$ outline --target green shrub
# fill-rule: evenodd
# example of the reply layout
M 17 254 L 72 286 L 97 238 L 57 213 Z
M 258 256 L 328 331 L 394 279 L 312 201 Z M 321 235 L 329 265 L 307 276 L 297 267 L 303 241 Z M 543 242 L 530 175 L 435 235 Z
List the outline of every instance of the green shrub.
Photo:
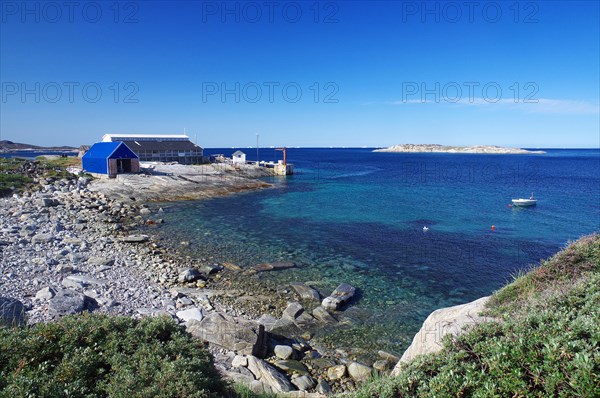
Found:
M 31 397 L 116 397 L 130 398 L 141 397 L 209 397 L 230 396 L 228 386 L 223 382 L 213 364 L 211 355 L 204 349 L 202 342 L 194 339 L 179 326 L 167 318 L 147 318 L 139 321 L 130 318 L 88 314 L 63 318 L 55 323 L 41 324 L 25 329 L 0 329 L 0 397 L 6 398 Z

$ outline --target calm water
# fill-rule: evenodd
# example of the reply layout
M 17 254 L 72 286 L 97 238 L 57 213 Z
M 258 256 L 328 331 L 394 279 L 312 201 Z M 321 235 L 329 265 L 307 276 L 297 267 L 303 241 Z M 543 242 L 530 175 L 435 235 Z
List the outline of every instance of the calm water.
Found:
M 463 303 L 491 293 L 511 279 L 515 272 L 550 255 L 578 236 L 600 230 L 600 152 L 596 150 L 550 150 L 545 155 L 477 155 L 372 153 L 370 149 L 288 149 L 288 157 L 299 173 L 291 177 L 271 179 L 276 188 L 206 201 L 169 204 L 164 217 L 167 223 L 157 231 L 170 240 L 191 240 L 191 254 L 249 266 L 268 261 L 295 261 L 299 268 L 263 275 L 277 284 L 293 281 L 313 281 L 327 294 L 341 282 L 347 282 L 359 288 L 359 298 L 347 312 L 351 324 L 342 329 L 322 331 L 341 345 L 381 348 L 401 353 L 428 314 L 436 308 Z M 528 197 L 533 191 L 538 199 L 538 207 L 526 209 L 508 208 L 511 198 Z M 261 159 L 269 160 L 277 155 L 273 150 L 261 149 Z M 233 150 L 218 149 L 206 152 L 230 154 Z M 422 230 L 424 224 L 431 228 L 426 234 Z M 248 149 L 249 160 L 256 153 Z

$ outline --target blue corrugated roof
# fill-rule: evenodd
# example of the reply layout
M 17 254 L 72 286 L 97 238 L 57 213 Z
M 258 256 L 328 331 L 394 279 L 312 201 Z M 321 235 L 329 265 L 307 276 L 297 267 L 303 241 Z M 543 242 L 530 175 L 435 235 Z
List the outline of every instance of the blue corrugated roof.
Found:
M 109 159 L 138 159 L 138 157 L 127 145 L 119 141 L 117 142 L 102 142 L 96 143 L 86 152 L 82 158 L 82 165 L 84 170 L 92 173 L 107 174 L 109 171 Z
M 110 156 L 121 143 L 122 142 L 98 142 L 93 145 L 84 155 L 90 158 L 103 158 L 105 159 Z

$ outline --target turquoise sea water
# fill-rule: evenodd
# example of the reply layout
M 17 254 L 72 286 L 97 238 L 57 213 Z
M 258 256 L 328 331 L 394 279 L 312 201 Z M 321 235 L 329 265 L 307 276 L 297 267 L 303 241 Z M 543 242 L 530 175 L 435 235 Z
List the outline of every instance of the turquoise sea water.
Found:
M 275 188 L 205 201 L 168 204 L 164 217 L 166 223 L 157 231 L 167 239 L 191 241 L 190 251 L 192 255 L 249 266 L 268 261 L 294 261 L 298 268 L 262 275 L 275 285 L 293 281 L 312 281 L 326 294 L 343 281 L 358 287 L 359 293 L 347 314 L 351 321 L 344 332 L 327 330 L 322 332 L 339 336 L 339 345 L 357 345 L 347 335 L 364 333 L 363 343 L 373 349 L 382 348 L 401 353 L 428 314 L 436 308 L 467 302 L 489 294 L 507 282 L 517 271 L 554 253 L 570 240 L 600 230 L 600 150 L 550 150 L 544 155 L 474 155 L 373 153 L 370 149 L 288 149 L 288 159 L 295 164 L 298 175 L 269 179 Z M 539 202 L 535 208 L 508 208 L 511 198 L 528 197 L 533 191 Z M 261 160 L 276 155 L 265 148 L 261 153 Z M 232 150 L 218 149 L 212 152 L 229 154 Z M 431 229 L 425 234 L 421 228 L 426 225 Z

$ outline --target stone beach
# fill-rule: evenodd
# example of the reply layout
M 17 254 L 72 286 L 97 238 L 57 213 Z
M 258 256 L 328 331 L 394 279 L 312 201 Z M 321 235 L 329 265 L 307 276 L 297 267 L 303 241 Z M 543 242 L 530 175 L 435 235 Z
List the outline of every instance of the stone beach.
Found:
M 70 179 L 37 178 L 38 188 L 25 193 L 0 200 L 0 308 L 3 322 L 23 323 L 24 315 L 27 323 L 47 322 L 62 316 L 86 311 L 136 317 L 151 316 L 166 316 L 183 325 L 193 336 L 206 341 L 218 368 L 229 379 L 246 384 L 255 391 L 278 392 L 307 392 L 316 396 L 353 390 L 356 384 L 368 379 L 374 372 L 389 373 L 400 359 L 383 351 L 373 353 L 377 360 L 362 364 L 359 359 L 343 350 L 323 348 L 311 341 L 314 330 L 336 324 L 352 301 L 356 289 L 342 281 L 334 291 L 324 295 L 303 280 L 267 289 L 254 281 L 263 272 L 278 272 L 295 267 L 295 263 L 263 263 L 244 269 L 232 263 L 211 263 L 208 259 L 184 257 L 149 233 L 140 235 L 138 227 L 161 225 L 163 208 L 140 200 L 129 193 L 134 185 L 120 181 L 96 180 L 74 176 Z M 212 181 L 202 195 L 210 197 L 240 190 L 260 188 L 265 184 L 241 175 L 232 179 L 225 176 L 227 189 L 212 189 Z M 143 200 L 165 199 L 158 196 L 163 187 L 144 190 Z M 134 176 L 152 187 L 154 176 Z M 181 185 L 181 179 L 173 177 L 174 184 Z

